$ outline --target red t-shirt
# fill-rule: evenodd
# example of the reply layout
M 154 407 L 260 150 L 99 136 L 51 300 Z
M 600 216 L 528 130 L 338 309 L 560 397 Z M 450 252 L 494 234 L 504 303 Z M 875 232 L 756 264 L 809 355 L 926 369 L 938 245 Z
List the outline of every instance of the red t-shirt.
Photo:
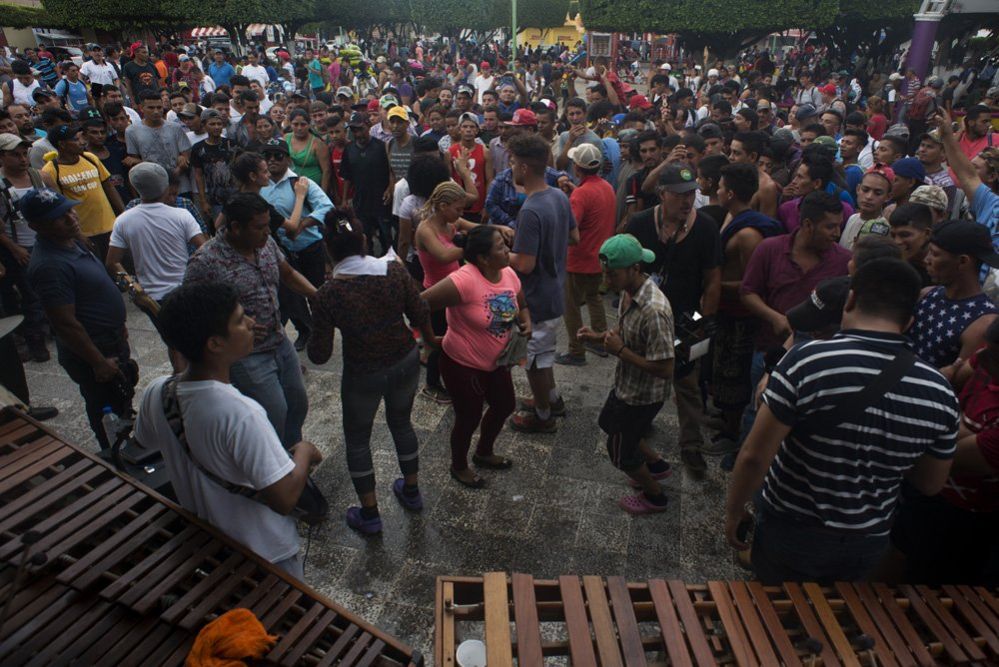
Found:
M 569 246 L 567 257 L 567 271 L 572 273 L 587 274 L 596 274 L 602 271 L 598 256 L 600 247 L 614 232 L 616 217 L 616 198 L 614 190 L 604 179 L 596 175 L 585 176 L 569 197 L 571 209 L 579 231 L 580 239 L 578 244 Z
M 469 166 L 472 173 L 474 184 L 478 193 L 476 201 L 465 209 L 465 213 L 479 213 L 483 210 L 486 197 L 485 151 L 483 143 L 475 142 L 469 157 Z M 460 142 L 454 142 L 449 148 L 449 154 L 454 158 L 460 155 L 462 147 Z M 452 170 L 452 175 L 456 182 L 463 183 L 462 177 L 456 170 Z
M 867 132 L 875 141 L 879 141 L 883 138 L 888 126 L 888 120 L 884 115 L 879 113 L 872 116 L 868 119 L 867 126 Z
M 967 361 L 975 372 L 964 386 L 959 397 L 962 423 L 970 430 L 977 434 L 976 443 L 983 457 L 991 466 L 999 471 L 999 384 L 980 363 L 978 351 Z M 950 503 L 965 510 L 980 512 L 990 512 L 999 511 L 999 475 L 982 476 L 958 475 L 949 478 L 940 495 Z

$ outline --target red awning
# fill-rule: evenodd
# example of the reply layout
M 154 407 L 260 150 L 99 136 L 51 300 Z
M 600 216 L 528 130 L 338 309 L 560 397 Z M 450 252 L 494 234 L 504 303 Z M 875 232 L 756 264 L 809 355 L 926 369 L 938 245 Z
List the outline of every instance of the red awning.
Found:
M 223 37 L 227 37 L 228 33 L 224 28 L 216 26 L 214 27 L 201 27 L 192 29 L 190 32 L 192 38 Z

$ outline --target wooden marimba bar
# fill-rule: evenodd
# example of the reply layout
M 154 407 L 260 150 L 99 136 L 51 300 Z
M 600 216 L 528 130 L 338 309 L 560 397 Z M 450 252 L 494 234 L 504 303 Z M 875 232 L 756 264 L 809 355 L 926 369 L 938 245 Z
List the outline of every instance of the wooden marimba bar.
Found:
M 693 585 L 659 579 L 629 584 L 622 577 L 563 576 L 556 580 L 534 580 L 530 575 L 496 572 L 480 577 L 438 577 L 436 593 L 436 665 L 454 667 L 456 647 L 466 638 L 485 641 L 488 667 L 514 665 L 534 667 L 548 663 L 555 656 L 567 656 L 571 666 L 634 667 L 668 664 L 678 666 L 738 665 L 743 666 L 869 666 L 999 665 L 999 602 L 989 590 L 968 586 L 923 587 L 841 582 L 831 587 L 792 583 L 767 588 L 756 582 L 734 581 Z
M 207 623 L 232 608 L 241 607 L 252 610 L 269 633 L 280 637 L 261 664 L 285 665 L 422 666 L 421 654 L 328 600 L 173 503 L 116 472 L 104 462 L 66 442 L 21 413 L 8 409 L 0 413 L 0 665 L 183 665 L 197 633 Z

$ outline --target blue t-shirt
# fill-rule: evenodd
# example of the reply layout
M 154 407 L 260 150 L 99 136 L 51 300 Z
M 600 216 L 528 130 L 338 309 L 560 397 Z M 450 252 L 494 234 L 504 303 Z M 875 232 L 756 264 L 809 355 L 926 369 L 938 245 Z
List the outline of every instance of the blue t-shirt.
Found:
M 849 165 L 844 168 L 845 178 L 847 185 L 847 190 L 856 202 L 857 193 L 857 189 L 863 178 L 864 172 L 862 168 L 858 165 L 852 164 L 854 165 Z
M 88 106 L 87 88 L 83 81 L 71 82 L 67 79 L 61 79 L 56 85 L 54 91 L 61 100 L 64 99 L 72 110 L 78 111 Z
M 227 62 L 223 62 L 221 66 L 213 61 L 209 66 L 208 73 L 217 86 L 225 86 L 230 85 L 230 79 L 236 73 L 233 66 Z
M 564 286 L 566 275 L 566 262 L 570 230 L 576 227 L 568 197 L 560 189 L 549 187 L 545 190 L 534 193 L 527 197 L 517 216 L 517 233 L 514 240 L 513 252 L 536 257 L 535 269 L 529 274 L 520 276 L 525 296 L 533 321 L 539 322 L 561 317 L 564 311 Z
M 999 195 L 991 190 L 985 183 L 978 185 L 971 202 L 972 212 L 977 222 L 986 226 L 989 230 L 993 240 L 993 245 L 999 245 L 999 209 Z

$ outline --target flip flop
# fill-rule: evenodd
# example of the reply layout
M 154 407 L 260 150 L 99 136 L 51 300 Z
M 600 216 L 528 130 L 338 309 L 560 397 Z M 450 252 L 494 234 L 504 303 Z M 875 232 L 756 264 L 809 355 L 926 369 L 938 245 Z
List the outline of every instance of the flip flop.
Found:
M 483 457 L 473 453 L 472 460 L 479 467 L 497 470 L 503 470 L 510 469 L 513 464 L 512 460 L 504 457 L 500 457 L 498 462 L 491 462 L 488 457 Z
M 486 485 L 486 480 L 480 476 L 476 475 L 471 482 L 462 479 L 454 470 L 450 470 L 450 474 L 452 478 L 464 486 L 474 489 L 483 489 Z
M 636 495 L 629 495 L 624 497 L 618 501 L 618 505 L 628 513 L 636 515 L 652 514 L 667 511 L 668 504 L 660 506 L 652 503 L 645 498 L 644 493 L 640 493 Z

